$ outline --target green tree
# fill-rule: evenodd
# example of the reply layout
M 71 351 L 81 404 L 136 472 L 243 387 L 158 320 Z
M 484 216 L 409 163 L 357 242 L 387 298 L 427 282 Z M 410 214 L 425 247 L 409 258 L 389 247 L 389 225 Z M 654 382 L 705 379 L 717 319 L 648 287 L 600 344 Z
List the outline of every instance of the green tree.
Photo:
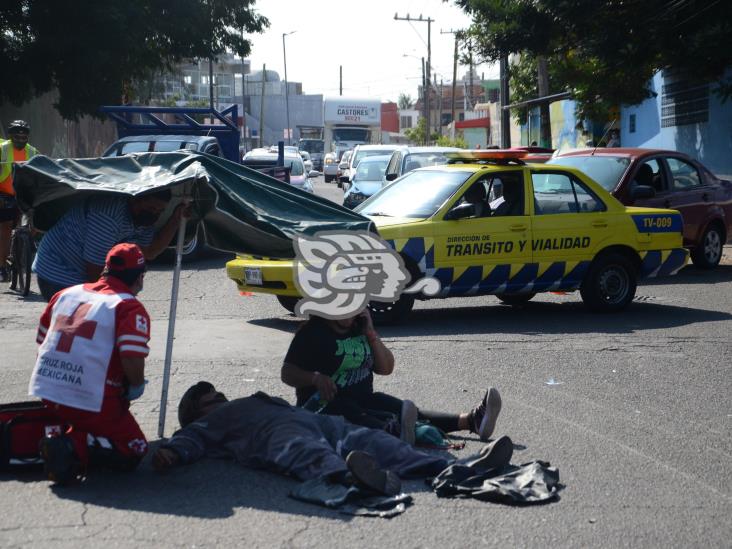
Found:
M 456 137 L 455 139 L 451 139 L 446 136 L 440 136 L 437 140 L 436 145 L 443 147 L 447 147 L 468 148 L 467 142 L 461 137 Z
M 247 34 L 260 32 L 269 25 L 269 21 L 254 10 L 255 0 L 79 0 L 65 2 L 54 0 L 4 0 L 0 5 L 0 72 L 3 76 L 0 86 L 0 102 L 7 101 L 19 104 L 35 96 L 57 88 L 59 96 L 56 108 L 64 118 L 74 119 L 83 114 L 97 115 L 100 104 L 118 104 L 125 83 L 143 81 L 153 72 L 167 71 L 183 59 L 216 57 L 229 50 L 241 56 L 248 56 L 252 46 Z
M 400 93 L 397 104 L 399 109 L 402 110 L 412 109 L 414 104 L 414 103 L 410 95 L 404 93 Z
M 538 69 L 537 58 L 527 53 L 521 55 L 511 64 L 510 75 L 510 95 L 512 103 L 523 102 L 539 97 L 537 75 Z M 549 66 L 549 94 L 554 94 L 564 91 L 563 83 L 557 81 L 558 77 L 556 65 Z M 525 121 L 526 113 L 526 108 L 515 108 L 510 110 L 518 123 Z
M 503 56 L 517 53 L 528 54 L 532 58 L 541 55 L 546 57 L 558 91 L 571 91 L 578 104 L 578 115 L 589 118 L 607 112 L 608 106 L 622 104 L 637 104 L 654 93 L 648 88 L 651 77 L 659 70 L 672 68 L 702 82 L 720 82 L 715 89 L 724 99 L 732 95 L 732 79 L 722 80 L 726 69 L 732 66 L 732 56 L 727 45 L 732 34 L 732 2 L 704 0 L 596 0 L 579 4 L 565 0 L 455 0 L 472 18 L 473 22 L 467 34 L 472 39 L 473 53 L 486 61 L 494 61 Z
M 404 134 L 411 143 L 418 146 L 422 145 L 426 145 L 425 140 L 425 129 L 426 121 L 424 117 L 419 117 L 416 127 L 405 129 Z M 430 136 L 430 142 L 435 142 L 440 137 L 438 133 L 432 132 Z

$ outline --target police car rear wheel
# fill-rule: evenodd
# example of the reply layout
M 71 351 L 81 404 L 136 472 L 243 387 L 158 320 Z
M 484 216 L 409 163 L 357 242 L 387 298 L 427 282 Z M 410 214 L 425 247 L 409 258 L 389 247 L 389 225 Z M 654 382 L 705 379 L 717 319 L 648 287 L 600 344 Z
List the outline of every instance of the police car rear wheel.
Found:
M 397 323 L 405 318 L 412 310 L 414 303 L 414 296 L 409 294 L 402 294 L 397 301 L 388 303 L 387 302 L 371 301 L 368 306 L 370 313 L 375 324 L 380 325 Z
M 628 257 L 618 253 L 607 253 L 596 258 L 582 284 L 580 291 L 583 301 L 590 309 L 599 312 L 613 312 L 623 310 L 634 298 L 637 284 L 637 276 L 634 264 Z
M 499 300 L 505 304 L 514 306 L 521 305 L 528 303 L 534 296 L 535 298 L 536 293 L 524 293 L 522 294 L 497 294 L 496 296 Z

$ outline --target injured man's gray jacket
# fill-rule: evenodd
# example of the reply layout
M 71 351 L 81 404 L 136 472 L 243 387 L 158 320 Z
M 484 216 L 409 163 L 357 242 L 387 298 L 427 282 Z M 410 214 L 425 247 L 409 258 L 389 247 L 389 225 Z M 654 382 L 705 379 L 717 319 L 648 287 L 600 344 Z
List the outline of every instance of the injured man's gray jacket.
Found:
M 162 447 L 175 451 L 179 455 L 181 463 L 190 463 L 204 456 L 215 457 L 232 457 L 241 464 L 256 468 L 264 468 L 292 476 L 301 480 L 341 474 L 347 471 L 345 458 L 350 451 L 359 450 L 372 454 L 382 468 L 392 470 L 403 478 L 435 476 L 453 460 L 419 451 L 386 432 L 350 424 L 341 417 L 315 414 L 306 410 L 290 406 L 286 401 L 259 392 L 251 396 L 233 400 L 222 405 L 207 415 L 175 433 Z

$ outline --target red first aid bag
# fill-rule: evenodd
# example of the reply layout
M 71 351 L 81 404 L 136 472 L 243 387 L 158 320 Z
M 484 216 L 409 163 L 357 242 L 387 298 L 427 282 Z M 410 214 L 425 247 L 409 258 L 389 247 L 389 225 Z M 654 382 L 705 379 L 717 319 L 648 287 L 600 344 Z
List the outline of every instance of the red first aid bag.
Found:
M 38 450 L 40 441 L 47 434 L 61 434 L 62 423 L 53 411 L 45 407 L 41 400 L 6 404 L 0 404 L 0 470 L 19 465 L 34 465 L 43 463 Z

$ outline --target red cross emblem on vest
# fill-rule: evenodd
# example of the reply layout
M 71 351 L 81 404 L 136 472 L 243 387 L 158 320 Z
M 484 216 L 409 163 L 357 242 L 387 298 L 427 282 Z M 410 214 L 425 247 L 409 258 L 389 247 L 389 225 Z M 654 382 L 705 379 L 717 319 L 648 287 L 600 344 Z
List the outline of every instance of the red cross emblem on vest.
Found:
M 59 332 L 60 336 L 56 348 L 59 352 L 70 353 L 74 338 L 79 337 L 91 340 L 93 338 L 97 325 L 97 321 L 86 320 L 86 316 L 92 305 L 89 303 L 81 303 L 70 316 L 64 315 L 58 315 L 51 332 Z

